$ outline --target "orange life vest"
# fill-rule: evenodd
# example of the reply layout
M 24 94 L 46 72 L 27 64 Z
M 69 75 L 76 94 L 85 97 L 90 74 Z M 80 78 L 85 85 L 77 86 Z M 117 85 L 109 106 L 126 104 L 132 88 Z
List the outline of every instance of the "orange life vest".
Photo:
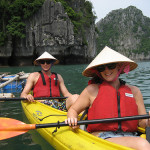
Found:
M 113 87 L 106 82 L 102 82 L 104 83 L 100 84 L 98 94 L 93 103 L 91 108 L 89 108 L 88 113 L 88 120 L 97 119 L 103 119 L 108 118 L 121 117 L 138 115 L 138 110 L 137 105 L 130 88 L 129 87 L 125 85 L 121 85 L 118 91 Z M 133 120 L 131 121 L 127 121 L 117 122 L 107 123 L 93 124 L 89 124 L 87 128 L 88 133 L 89 132 L 102 131 L 115 131 L 120 130 L 128 132 L 132 132 L 137 131 L 138 120 Z

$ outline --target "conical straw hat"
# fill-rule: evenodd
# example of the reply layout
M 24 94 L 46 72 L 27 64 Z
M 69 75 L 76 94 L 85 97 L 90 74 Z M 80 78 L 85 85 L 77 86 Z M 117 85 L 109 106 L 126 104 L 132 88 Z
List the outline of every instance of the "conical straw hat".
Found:
M 51 59 L 55 60 L 54 64 L 56 64 L 60 62 L 54 57 L 52 55 L 45 51 L 42 55 L 37 58 L 34 62 L 35 65 L 39 65 L 39 60 L 46 59 Z
M 133 61 L 121 54 L 117 52 L 106 46 L 95 58 L 87 67 L 82 73 L 84 76 L 91 77 L 95 76 L 95 73 L 90 70 L 93 69 L 97 67 L 98 66 L 107 64 L 112 63 L 117 63 L 126 64 L 130 66 L 129 69 L 129 71 L 134 70 L 137 66 L 137 64 Z M 124 73 L 123 71 L 120 73 Z

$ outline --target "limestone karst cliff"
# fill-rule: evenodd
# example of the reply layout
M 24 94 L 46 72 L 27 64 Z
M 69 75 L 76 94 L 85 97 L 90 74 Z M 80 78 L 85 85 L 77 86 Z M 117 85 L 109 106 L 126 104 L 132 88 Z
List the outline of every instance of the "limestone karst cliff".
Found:
M 3 33 L 3 23 L 5 26 L 5 22 L 0 18 L 0 65 L 16 65 L 20 66 L 25 65 L 32 65 L 34 59 L 38 57 L 39 55 L 45 51 L 48 51 L 58 59 L 59 59 L 61 64 L 78 64 L 90 62 L 96 55 L 99 51 L 103 49 L 106 45 L 118 51 L 134 60 L 150 60 L 150 19 L 142 14 L 142 11 L 133 6 L 123 9 L 114 10 L 108 14 L 105 18 L 101 20 L 95 25 L 95 17 L 92 13 L 92 5 L 89 1 L 85 0 L 42 0 L 38 0 L 44 2 L 33 15 L 23 20 L 25 25 L 24 32 L 26 38 L 17 38 L 12 35 L 14 34 L 6 34 L 7 36 L 5 39 L 4 45 L 1 45 L 1 41 L 3 41 Z M 97 32 L 96 34 L 95 29 Z
M 98 31 L 97 46 L 98 51 L 102 49 L 105 45 L 110 46 L 110 47 L 135 60 L 149 60 L 150 58 L 150 18 L 147 17 L 142 14 L 142 11 L 133 6 L 130 6 L 125 9 L 122 9 L 114 10 L 108 14 L 105 18 L 99 21 L 96 25 Z
M 42 6 L 36 13 L 25 20 L 25 38 L 14 39 L 12 36 L 9 36 L 4 46 L 0 46 L 0 58 L 1 56 L 0 63 L 2 65 L 31 65 L 34 59 L 40 55 L 45 51 L 49 52 L 58 59 L 59 59 L 61 64 L 69 64 L 82 63 L 86 63 L 89 59 L 94 57 L 96 52 L 95 37 L 95 30 L 94 17 L 90 19 L 90 26 L 82 26 L 83 29 L 75 33 L 74 25 L 71 19 L 68 15 L 63 6 L 61 2 L 57 2 L 53 0 L 46 0 Z M 75 12 L 82 13 L 86 16 L 86 10 L 85 5 L 90 6 L 90 2 L 83 0 L 72 1 L 70 0 L 67 4 L 71 5 Z

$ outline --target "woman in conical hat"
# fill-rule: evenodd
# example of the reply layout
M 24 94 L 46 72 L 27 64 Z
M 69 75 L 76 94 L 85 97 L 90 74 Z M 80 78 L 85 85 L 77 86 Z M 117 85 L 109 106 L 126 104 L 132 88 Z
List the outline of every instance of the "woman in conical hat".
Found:
M 110 67 L 115 67 L 115 66 L 117 63 L 119 67 L 118 72 L 115 79 L 114 80 L 118 78 L 120 74 L 126 73 L 127 74 L 129 73 L 127 72 L 134 70 L 137 66 L 137 64 L 133 61 L 119 53 L 113 50 L 106 46 L 95 58 L 87 67 L 83 72 L 82 74 L 85 76 L 89 77 L 93 77 L 93 79 L 89 81 L 94 82 L 94 78 L 95 80 L 100 79 L 98 80 L 102 79 L 100 72 L 99 74 L 99 69 L 102 73 L 101 68 L 102 70 L 104 69 L 104 65 L 108 65 Z
M 82 74 L 87 77 L 93 77 L 94 80 L 85 88 L 76 101 L 70 108 L 68 112 L 68 117 L 65 122 L 69 124 L 73 128 L 77 128 L 77 117 L 79 113 L 88 108 L 88 120 L 111 118 L 129 116 L 142 115 L 146 114 L 146 112 L 142 96 L 140 89 L 135 86 L 129 85 L 123 81 L 119 79 L 119 75 L 133 70 L 137 67 L 136 63 L 128 58 L 106 46 L 87 67 Z M 146 119 L 138 121 L 137 120 L 108 123 L 93 124 L 89 124 L 87 128 L 88 132 L 94 135 L 104 139 L 121 145 L 135 149 L 142 149 L 146 150 L 150 149 L 150 144 L 146 140 L 141 138 L 142 137 L 137 136 L 137 126 L 145 127 L 150 125 L 150 121 Z
M 121 66 L 123 66 L 121 72 L 119 73 L 125 73 L 123 72 L 127 73 L 132 70 L 134 70 L 137 66 L 137 64 L 133 61 L 119 53 L 113 50 L 106 46 L 95 58 L 87 67 L 83 72 L 82 74 L 85 76 L 89 77 L 93 77 L 97 74 L 91 70 L 97 70 L 94 68 L 101 68 L 101 66 L 108 64 L 117 63 Z
M 60 97 L 60 94 L 61 92 L 64 97 L 68 97 L 68 98 L 63 104 L 61 103 L 57 103 L 56 100 L 46 101 L 48 100 L 40 101 L 42 102 L 58 109 L 65 110 L 69 108 L 71 104 L 75 101 L 78 96 L 77 94 L 72 95 L 67 89 L 64 83 L 64 81 L 61 75 L 53 72 L 51 72 L 51 67 L 59 62 L 57 59 L 47 52 L 44 52 L 42 55 L 37 58 L 34 62 L 35 65 L 40 65 L 41 67 L 41 71 L 37 72 L 34 72 L 30 74 L 27 80 L 27 82 L 24 89 L 21 94 L 21 97 L 28 99 L 28 101 L 33 102 L 34 102 L 34 97 Z M 29 93 L 33 88 L 33 95 L 29 94 Z M 60 107 L 62 108 L 59 108 Z
M 41 64 L 40 61 L 43 60 L 50 60 L 54 63 L 52 64 L 58 64 L 59 62 L 57 59 L 47 52 L 45 51 L 42 55 L 37 58 L 34 62 L 35 65 L 40 65 Z

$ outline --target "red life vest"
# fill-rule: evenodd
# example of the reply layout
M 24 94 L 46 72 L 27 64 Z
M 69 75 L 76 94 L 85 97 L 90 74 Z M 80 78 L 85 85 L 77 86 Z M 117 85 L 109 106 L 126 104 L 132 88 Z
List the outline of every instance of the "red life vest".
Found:
M 98 94 L 93 103 L 91 108 L 89 108 L 88 113 L 88 120 L 97 119 L 103 119 L 108 118 L 121 117 L 138 115 L 138 110 L 137 105 L 130 88 L 129 87 L 125 85 L 121 85 L 118 91 L 116 91 L 116 89 L 107 83 L 106 82 L 102 82 L 104 83 L 100 84 Z M 117 122 L 107 123 L 93 124 L 89 124 L 87 128 L 88 133 L 89 132 L 102 131 L 114 131 L 121 130 L 125 132 L 132 132 L 137 131 L 138 120 L 134 120 L 132 121 L 127 121 Z
M 43 73 L 41 74 L 40 72 L 40 76 L 37 82 L 34 87 L 33 91 L 34 97 L 60 97 L 59 82 L 55 80 L 59 80 L 56 78 L 56 74 L 52 73 L 52 75 L 50 77 L 45 74 L 44 75 Z M 43 79 L 42 78 L 42 74 L 43 74 Z

